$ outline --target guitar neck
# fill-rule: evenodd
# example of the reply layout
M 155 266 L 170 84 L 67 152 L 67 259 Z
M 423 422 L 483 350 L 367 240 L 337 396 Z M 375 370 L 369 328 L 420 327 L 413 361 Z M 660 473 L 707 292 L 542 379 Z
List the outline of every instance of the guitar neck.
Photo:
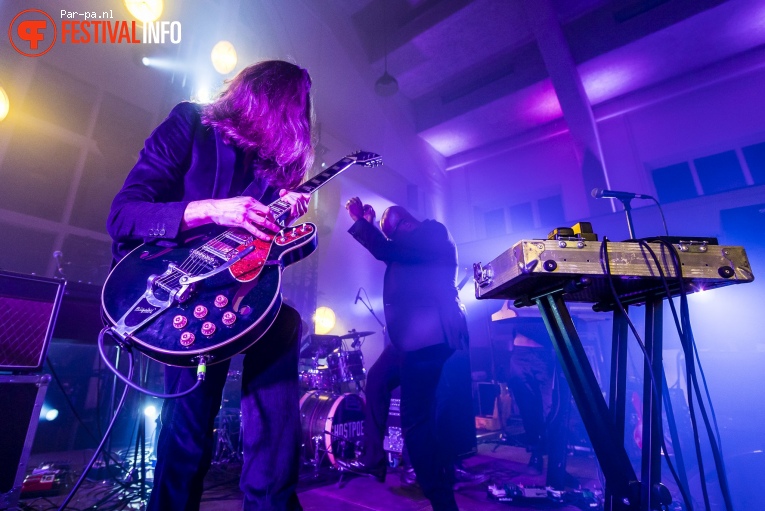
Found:
M 347 157 L 340 160 L 294 190 L 299 193 L 307 193 L 312 194 L 323 186 L 339 174 L 351 166 L 357 161 L 353 158 Z M 269 205 L 274 217 L 278 219 L 288 212 L 290 208 L 289 204 L 281 199 L 278 199 Z

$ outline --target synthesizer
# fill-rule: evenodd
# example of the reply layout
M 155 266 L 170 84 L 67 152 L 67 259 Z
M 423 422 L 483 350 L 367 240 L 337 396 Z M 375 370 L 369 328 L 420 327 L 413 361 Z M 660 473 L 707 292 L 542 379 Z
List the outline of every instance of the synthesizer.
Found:
M 517 301 L 519 305 L 529 305 L 535 297 L 561 290 L 565 301 L 601 304 L 607 309 L 612 308 L 613 298 L 611 283 L 624 304 L 640 304 L 653 297 L 666 296 L 665 283 L 669 288 L 671 294 L 676 297 L 682 287 L 688 293 L 730 285 L 751 282 L 754 278 L 745 248 L 737 246 L 722 246 L 706 240 L 674 238 L 671 243 L 647 242 L 643 245 L 635 241 L 607 243 L 606 248 L 610 277 L 604 270 L 605 255 L 602 249 L 603 242 L 579 239 L 559 240 L 521 240 L 487 264 L 474 263 L 475 294 L 478 299 L 508 299 Z M 676 269 L 675 259 L 679 260 L 681 280 Z

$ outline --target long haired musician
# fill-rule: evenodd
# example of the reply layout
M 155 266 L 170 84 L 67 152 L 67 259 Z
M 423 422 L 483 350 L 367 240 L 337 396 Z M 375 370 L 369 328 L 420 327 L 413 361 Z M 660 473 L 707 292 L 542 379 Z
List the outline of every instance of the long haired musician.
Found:
M 267 242 L 279 229 L 267 205 L 281 196 L 290 206 L 289 222 L 306 212 L 309 195 L 287 192 L 301 181 L 314 160 L 311 144 L 312 109 L 310 96 L 311 80 L 306 70 L 284 61 L 264 61 L 241 70 L 215 102 L 206 106 L 185 102 L 178 104 L 147 139 L 137 161 L 114 199 L 106 226 L 113 240 L 113 255 L 117 261 L 142 242 L 153 240 L 170 244 L 185 231 L 206 224 L 240 228 Z M 244 509 L 301 510 L 295 490 L 298 478 L 301 429 L 299 414 L 298 355 L 301 321 L 296 310 L 283 305 L 271 328 L 245 352 L 242 380 L 243 465 L 240 486 L 244 496 Z M 209 366 L 205 383 L 189 396 L 164 402 L 150 510 L 198 510 L 205 476 L 212 458 L 214 420 L 218 412 L 229 365 L 228 361 Z M 165 385 L 168 393 L 188 389 L 196 381 L 195 369 L 165 366 Z

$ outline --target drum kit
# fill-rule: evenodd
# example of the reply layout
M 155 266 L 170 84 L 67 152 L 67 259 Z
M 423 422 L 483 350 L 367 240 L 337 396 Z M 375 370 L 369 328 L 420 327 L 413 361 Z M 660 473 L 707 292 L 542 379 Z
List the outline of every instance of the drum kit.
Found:
M 338 461 L 349 461 L 357 458 L 361 445 L 366 407 L 363 395 L 366 376 L 363 357 L 360 347 L 365 337 L 375 333 L 370 331 L 358 331 L 354 329 L 342 336 L 324 335 L 307 335 L 301 343 L 299 367 L 299 379 L 302 396 L 299 402 L 303 435 L 303 459 L 306 465 L 313 467 L 316 474 L 321 466 L 338 467 Z M 242 462 L 242 440 L 240 403 L 241 371 L 229 371 L 224 391 L 220 413 L 216 419 L 213 463 L 218 464 Z M 350 346 L 346 346 L 346 341 L 351 341 Z
M 365 400 L 359 395 L 363 392 L 366 375 L 362 353 L 360 347 L 365 337 L 374 333 L 370 331 L 358 331 L 354 329 L 344 336 L 308 335 L 301 346 L 300 363 L 300 383 L 304 393 L 300 401 L 300 409 L 303 432 L 303 460 L 317 471 L 325 463 L 337 468 L 338 460 L 347 461 L 354 459 L 358 456 L 362 438 L 365 413 Z M 344 342 L 348 340 L 352 340 L 349 348 Z

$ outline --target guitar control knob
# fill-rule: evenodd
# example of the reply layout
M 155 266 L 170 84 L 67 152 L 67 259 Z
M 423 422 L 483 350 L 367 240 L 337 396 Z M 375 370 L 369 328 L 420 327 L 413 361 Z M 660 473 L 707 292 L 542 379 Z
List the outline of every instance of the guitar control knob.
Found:
M 176 315 L 173 319 L 173 326 L 177 329 L 182 329 L 186 326 L 188 321 L 186 317 L 182 315 Z
M 183 332 L 181 335 L 180 340 L 180 344 L 183 346 L 187 347 L 194 343 L 195 339 L 195 337 L 193 333 L 189 332 Z
M 227 326 L 231 326 L 237 320 L 236 315 L 232 312 L 228 311 L 223 314 L 222 318 L 222 322 Z
M 217 295 L 214 301 L 214 305 L 219 308 L 223 308 L 224 307 L 228 304 L 228 300 L 226 296 L 222 295 Z
M 202 334 L 206 336 L 210 336 L 216 331 L 216 327 L 214 323 L 208 321 L 208 322 L 203 323 L 201 330 Z
M 194 317 L 198 318 L 199 319 L 203 318 L 208 315 L 208 310 L 205 306 L 201 305 L 197 305 L 194 309 L 193 313 Z

